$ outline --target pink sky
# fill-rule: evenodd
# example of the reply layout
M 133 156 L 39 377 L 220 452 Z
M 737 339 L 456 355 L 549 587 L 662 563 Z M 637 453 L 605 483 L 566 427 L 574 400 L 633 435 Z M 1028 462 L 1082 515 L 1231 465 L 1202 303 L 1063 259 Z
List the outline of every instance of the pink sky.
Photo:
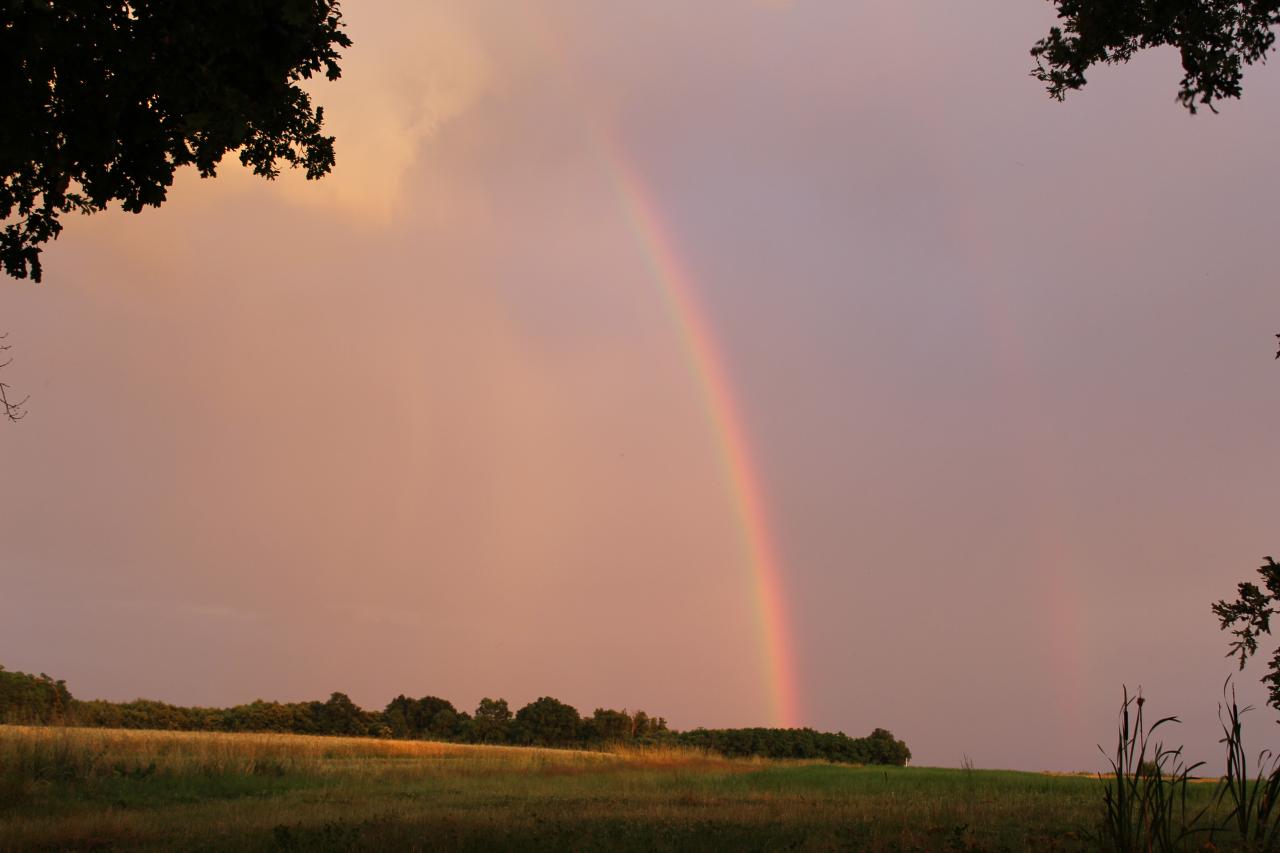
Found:
M 1273 245 L 1280 79 L 1266 66 L 1248 74 L 1244 101 L 1193 119 L 1176 104 L 1177 56 L 1160 52 L 1092 75 L 1088 89 L 1057 105 L 1029 75 L 1028 49 L 1052 21 L 1049 3 L 766 2 L 506 3 L 349 3 L 351 48 L 342 82 L 317 88 L 338 138 L 338 172 L 319 184 L 258 181 L 230 162 L 215 182 L 184 176 L 162 210 L 71 219 L 46 258 L 46 283 L 0 285 L 0 322 L 15 350 L 4 379 L 31 397 L 29 418 L 0 430 L 0 664 L 65 677 L 76 696 L 208 704 L 323 697 L 337 689 L 374 708 L 398 693 L 441 695 L 468 709 L 483 695 L 645 709 L 681 727 L 769 724 L 773 704 L 743 536 L 698 378 L 619 194 L 603 133 L 627 151 L 688 271 L 734 396 L 782 566 L 802 724 L 861 735 L 880 725 L 908 741 L 919 763 L 1070 770 L 1097 766 L 1123 683 L 1142 684 L 1155 712 L 1180 714 L 1192 758 L 1216 757 L 1216 697 L 1231 667 L 1209 607 L 1274 551 L 1278 369 L 1271 360 L 1280 314 Z M 1251 744 L 1264 747 L 1274 713 L 1258 711 Z M 1263 704 L 1254 667 L 1239 679 L 1244 697 Z

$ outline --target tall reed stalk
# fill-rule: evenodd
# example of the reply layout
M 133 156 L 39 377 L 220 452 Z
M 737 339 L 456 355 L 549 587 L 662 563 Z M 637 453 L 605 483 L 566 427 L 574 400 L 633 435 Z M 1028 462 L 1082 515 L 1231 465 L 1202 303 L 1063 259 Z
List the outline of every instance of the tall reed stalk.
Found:
M 1252 706 L 1239 707 L 1230 677 L 1224 685 L 1224 701 L 1219 707 L 1219 718 L 1225 736 L 1219 741 L 1227 746 L 1226 774 L 1217 795 L 1218 806 L 1229 805 L 1230 809 L 1223 818 L 1222 829 L 1233 831 L 1247 849 L 1267 853 L 1280 850 L 1280 760 L 1267 749 L 1259 752 L 1257 777 L 1249 776 L 1248 760 L 1243 741 L 1242 720 L 1244 714 L 1252 710 Z
M 1107 757 L 1112 769 L 1111 775 L 1105 778 L 1104 802 L 1105 811 L 1100 840 L 1121 853 L 1162 853 L 1187 849 L 1198 830 L 1196 826 L 1205 811 L 1188 816 L 1187 787 L 1190 774 L 1202 764 L 1185 765 L 1181 748 L 1167 749 L 1152 737 L 1164 724 L 1181 722 L 1176 716 L 1162 717 L 1147 728 L 1144 721 L 1144 699 L 1141 695 L 1129 696 L 1126 686 L 1119 716 L 1115 754 Z

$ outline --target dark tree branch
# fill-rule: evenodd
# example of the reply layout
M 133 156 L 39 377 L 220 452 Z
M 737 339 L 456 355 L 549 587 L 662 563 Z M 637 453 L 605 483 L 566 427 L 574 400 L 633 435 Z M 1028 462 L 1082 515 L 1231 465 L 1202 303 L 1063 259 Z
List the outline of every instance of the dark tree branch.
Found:
M 1249 657 L 1258 652 L 1258 640 L 1261 635 L 1272 633 L 1271 617 L 1278 612 L 1275 606 L 1280 600 L 1280 566 L 1268 555 L 1265 563 L 1258 570 L 1263 585 L 1246 582 L 1238 584 L 1236 601 L 1221 600 L 1212 605 L 1212 612 L 1218 617 L 1221 630 L 1229 630 L 1235 639 L 1229 642 L 1227 656 L 1237 658 L 1239 667 L 1243 669 Z M 1277 649 L 1268 666 L 1268 674 L 1261 679 L 1269 688 L 1269 704 L 1280 710 L 1280 649 Z
M 25 405 L 30 396 L 25 396 L 21 400 L 11 401 L 8 397 L 12 387 L 6 383 L 0 381 L 0 416 L 14 422 L 22 419 L 27 413 Z M 9 344 L 0 343 L 0 353 L 7 353 L 13 346 Z M 0 370 L 13 362 L 12 357 L 8 357 L 0 363 Z M 4 341 L 8 335 L 0 333 L 0 341 Z

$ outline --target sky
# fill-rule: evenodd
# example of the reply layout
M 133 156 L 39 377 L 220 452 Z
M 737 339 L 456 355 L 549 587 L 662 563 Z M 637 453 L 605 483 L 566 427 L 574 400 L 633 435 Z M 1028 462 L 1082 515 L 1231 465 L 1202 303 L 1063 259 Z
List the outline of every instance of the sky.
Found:
M 1176 102 L 1177 54 L 1160 50 L 1091 74 L 1087 89 L 1057 104 L 1030 75 L 1029 48 L 1052 24 L 1052 6 L 1036 0 L 861 2 L 369 0 L 344 7 L 352 39 L 341 82 L 313 87 L 337 141 L 338 168 L 321 182 L 258 180 L 229 159 L 214 181 L 183 174 L 162 209 L 72 218 L 45 257 L 45 281 L 0 284 L 0 321 L 14 349 L 3 379 L 30 399 L 27 419 L 0 431 L 0 664 L 66 679 L 76 697 L 210 705 L 323 698 L 336 689 L 373 708 L 399 694 L 444 696 L 467 710 L 485 695 L 520 704 L 551 694 L 580 708 L 642 708 L 680 728 L 793 724 L 862 735 L 879 726 L 906 740 L 917 764 L 1067 770 L 1098 768 L 1124 686 L 1141 686 L 1151 712 L 1180 715 L 1189 757 L 1215 761 L 1226 642 L 1209 610 L 1275 550 L 1277 373 L 1272 358 L 1280 311 L 1273 271 L 1280 77 L 1265 65 L 1247 73 L 1244 100 L 1192 118 Z M 1258 661 L 1236 678 L 1242 699 L 1264 706 Z M 1272 710 L 1252 712 L 1251 750 L 1275 739 Z

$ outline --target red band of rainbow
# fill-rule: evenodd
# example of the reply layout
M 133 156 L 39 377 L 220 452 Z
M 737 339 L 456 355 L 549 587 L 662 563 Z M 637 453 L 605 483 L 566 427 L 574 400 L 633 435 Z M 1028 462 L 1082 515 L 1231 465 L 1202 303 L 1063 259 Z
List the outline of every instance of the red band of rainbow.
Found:
M 663 228 L 660 210 L 639 173 L 634 169 L 620 147 L 610 141 L 605 146 L 611 176 L 653 278 L 676 325 L 694 375 L 701 388 L 711 426 L 717 439 L 721 467 L 743 537 L 744 558 L 748 564 L 760 626 L 759 634 L 773 726 L 795 727 L 802 716 L 793 664 L 792 643 L 780 563 L 766 512 L 765 501 L 731 385 L 712 331 L 699 304 L 691 277 L 683 264 L 670 234 Z

